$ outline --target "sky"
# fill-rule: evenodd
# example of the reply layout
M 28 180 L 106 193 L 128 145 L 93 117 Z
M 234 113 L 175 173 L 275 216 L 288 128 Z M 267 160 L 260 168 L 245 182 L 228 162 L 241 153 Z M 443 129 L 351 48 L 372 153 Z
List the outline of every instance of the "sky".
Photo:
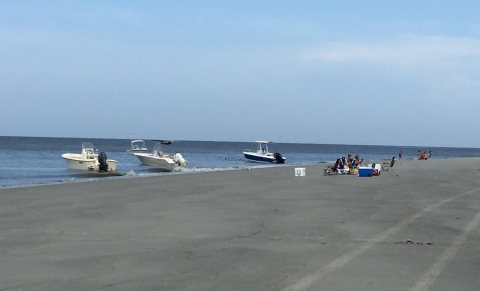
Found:
M 267 140 L 285 143 L 344 144 L 415 146 L 480 147 L 478 132 L 480 114 L 480 1 L 281 1 L 229 1 L 81 1 L 16 1 L 0 1 L 0 136 L 78 137 L 83 138 L 130 138 L 214 141 L 244 141 Z

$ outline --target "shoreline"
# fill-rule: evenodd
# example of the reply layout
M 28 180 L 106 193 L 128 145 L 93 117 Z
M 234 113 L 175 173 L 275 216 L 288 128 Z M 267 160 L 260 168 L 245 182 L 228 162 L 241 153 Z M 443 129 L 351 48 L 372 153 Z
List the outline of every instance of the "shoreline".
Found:
M 155 176 L 160 176 L 174 174 L 193 174 L 207 172 L 227 171 L 244 170 L 252 168 L 287 167 L 289 166 L 294 167 L 302 167 L 314 165 L 327 165 L 334 164 L 335 161 L 320 161 L 315 163 L 303 164 L 266 164 L 258 163 L 244 164 L 238 167 L 212 168 L 189 168 L 185 171 L 172 171 L 170 172 L 159 169 L 151 168 L 152 173 L 146 174 L 145 173 L 139 174 L 135 173 L 131 174 L 132 171 L 121 173 L 117 172 L 101 174 L 94 172 L 84 172 L 72 171 L 72 178 L 68 180 L 54 182 L 36 183 L 32 184 L 6 185 L 0 186 L 0 190 L 5 189 L 32 187 L 75 183 L 80 182 L 87 182 L 98 181 L 106 179 L 111 180 L 123 179 L 140 178 Z M 380 163 L 389 161 L 387 158 L 382 160 L 375 160 L 373 162 Z M 364 164 L 373 163 L 370 161 L 364 161 Z M 415 159 L 403 159 L 404 161 L 411 160 L 417 160 Z M 446 158 L 436 158 L 439 159 L 448 159 Z M 85 179 L 83 180 L 75 180 L 77 179 Z
M 295 165 L 291 164 L 267 164 L 253 163 L 249 165 L 234 167 L 228 167 L 222 168 L 218 167 L 214 168 L 188 168 L 184 170 L 175 171 L 166 171 L 160 168 L 156 168 L 152 166 L 150 170 L 151 172 L 147 174 L 144 173 L 138 174 L 131 171 L 125 173 L 113 172 L 106 173 L 88 172 L 72 171 L 72 178 L 69 180 L 47 183 L 49 182 L 34 184 L 26 184 L 0 187 L 0 190 L 5 189 L 29 187 L 43 186 L 74 183 L 81 182 L 89 182 L 106 180 L 129 179 L 152 177 L 171 175 L 196 174 L 197 173 L 211 172 L 230 171 L 256 169 L 260 169 L 273 167 L 296 166 L 294 167 L 311 165 L 313 164 L 299 164 Z M 327 162 L 317 162 L 320 163 L 329 163 Z M 75 180 L 78 178 L 84 180 Z

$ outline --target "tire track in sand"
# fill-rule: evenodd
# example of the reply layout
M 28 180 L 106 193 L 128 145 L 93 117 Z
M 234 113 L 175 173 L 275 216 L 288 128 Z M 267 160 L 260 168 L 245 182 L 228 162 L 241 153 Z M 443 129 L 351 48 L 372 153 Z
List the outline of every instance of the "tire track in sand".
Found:
M 418 212 L 403 220 L 397 224 L 378 235 L 367 241 L 355 249 L 341 256 L 327 265 L 320 269 L 298 280 L 297 282 L 290 285 L 283 289 L 283 291 L 301 291 L 305 290 L 314 284 L 320 281 L 324 276 L 341 268 L 375 245 L 384 241 L 390 236 L 391 236 L 398 232 L 419 218 L 445 204 L 463 196 L 469 195 L 480 190 L 480 188 L 477 188 L 440 201 L 424 208 Z M 429 280 L 423 280 L 426 281 L 424 285 L 419 284 L 418 288 L 422 288 L 421 286 L 428 286 Z M 438 265 L 433 271 L 437 270 L 437 273 L 440 269 L 441 265 Z M 425 289 L 411 289 L 411 291 L 419 291 Z M 451 252 L 455 250 L 450 250 Z

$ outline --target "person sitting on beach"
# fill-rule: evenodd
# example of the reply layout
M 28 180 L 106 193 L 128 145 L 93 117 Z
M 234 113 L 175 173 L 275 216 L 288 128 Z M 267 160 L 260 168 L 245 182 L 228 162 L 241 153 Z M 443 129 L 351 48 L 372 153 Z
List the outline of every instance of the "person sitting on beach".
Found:
M 355 167 L 355 161 L 352 159 L 348 160 L 347 161 L 347 167 L 351 168 Z
M 353 161 L 353 157 L 352 159 L 350 152 L 347 156 L 347 165 L 351 166 L 349 165 L 351 165 Z
M 350 160 L 350 162 L 347 162 L 347 166 L 346 169 L 348 169 L 348 174 L 358 174 L 358 168 L 360 164 L 360 160 L 358 155 L 356 155 L 355 158 Z
M 328 173 L 333 172 L 331 173 L 335 173 L 336 172 L 338 168 L 341 163 L 341 159 L 339 158 L 338 158 L 333 166 L 327 166 L 327 168 L 323 171 L 329 171 Z M 326 173 L 328 172 L 324 172 Z
M 347 161 L 345 157 L 342 157 L 338 166 L 338 170 L 337 168 L 339 174 L 347 174 L 349 171 L 349 166 L 347 165 Z
M 355 157 L 352 162 L 352 166 L 355 168 L 359 168 L 358 167 L 360 164 L 360 157 L 357 155 L 355 155 Z
M 328 168 L 331 168 L 335 170 L 338 168 L 341 163 L 341 159 L 339 158 L 338 158 L 333 166 L 328 166 Z
M 423 154 L 423 159 L 426 160 L 430 157 L 429 156 L 427 152 L 425 151 Z

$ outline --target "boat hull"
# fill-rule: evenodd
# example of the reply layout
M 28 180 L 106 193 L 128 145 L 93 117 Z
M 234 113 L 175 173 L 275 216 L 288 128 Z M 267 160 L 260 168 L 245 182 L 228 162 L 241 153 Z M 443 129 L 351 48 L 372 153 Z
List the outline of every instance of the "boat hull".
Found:
M 76 157 L 76 156 L 80 156 L 82 155 L 70 154 L 63 154 L 62 157 L 67 163 L 69 169 L 87 171 L 97 171 L 99 170 L 99 166 L 98 159 L 96 158 L 92 158 L 87 160 Z M 116 171 L 117 161 L 107 159 L 108 171 Z
M 127 150 L 128 155 L 129 154 L 140 153 L 146 153 L 148 151 L 145 147 L 145 149 L 131 149 Z
M 152 154 L 140 153 L 133 153 L 143 164 L 147 165 L 163 167 L 168 168 L 172 168 L 176 166 L 177 165 L 174 160 L 170 157 L 163 157 L 153 156 Z
M 279 163 L 275 158 L 273 154 L 260 154 L 254 153 L 244 152 L 244 156 L 248 161 L 262 163 Z M 281 158 L 284 160 L 282 161 L 280 161 L 280 163 L 284 163 L 285 162 L 285 158 Z

